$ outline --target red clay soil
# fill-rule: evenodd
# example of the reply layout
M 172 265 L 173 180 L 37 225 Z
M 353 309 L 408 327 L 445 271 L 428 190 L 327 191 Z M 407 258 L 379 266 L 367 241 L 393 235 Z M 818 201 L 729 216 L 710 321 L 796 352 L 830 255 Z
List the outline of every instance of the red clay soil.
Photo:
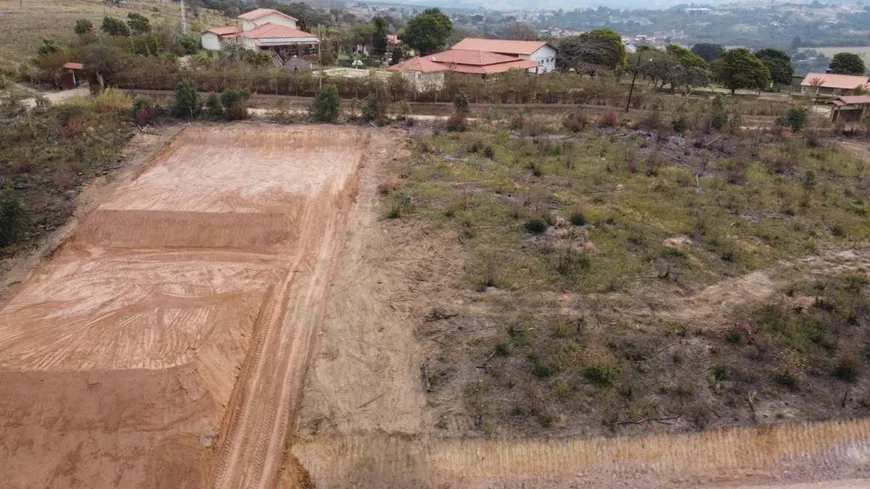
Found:
M 356 194 L 358 168 L 369 136 L 360 130 L 329 127 L 287 128 L 244 124 L 218 127 L 191 127 L 181 132 L 146 172 L 114 193 L 82 221 L 74 236 L 0 310 L 0 483 L 3 488 L 269 488 L 279 469 L 294 402 L 321 322 L 329 283 L 344 231 L 347 212 Z

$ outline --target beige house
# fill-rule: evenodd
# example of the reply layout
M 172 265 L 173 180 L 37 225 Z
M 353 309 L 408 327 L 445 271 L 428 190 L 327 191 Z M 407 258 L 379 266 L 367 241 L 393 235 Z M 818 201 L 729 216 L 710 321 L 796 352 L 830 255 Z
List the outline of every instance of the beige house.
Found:
M 801 88 L 801 93 L 811 95 L 837 96 L 844 95 L 853 95 L 856 90 L 870 91 L 870 78 L 862 75 L 848 75 L 824 73 L 808 73 L 800 84 Z
M 201 42 L 204 49 L 212 51 L 220 51 L 229 43 L 237 43 L 247 49 L 257 51 L 266 51 L 276 57 L 276 61 L 283 65 L 285 61 L 295 56 L 305 58 L 315 59 L 319 48 L 319 39 L 314 35 L 297 29 L 297 19 L 273 9 L 260 8 L 243 14 L 238 17 L 240 25 L 215 27 L 209 29 L 201 35 Z

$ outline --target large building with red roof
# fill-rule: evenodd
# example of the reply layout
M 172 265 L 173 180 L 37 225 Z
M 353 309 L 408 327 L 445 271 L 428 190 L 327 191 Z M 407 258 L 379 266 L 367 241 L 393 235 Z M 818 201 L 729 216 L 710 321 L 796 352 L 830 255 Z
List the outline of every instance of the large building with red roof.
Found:
M 295 56 L 304 57 L 312 57 L 316 56 L 319 40 L 315 35 L 299 30 L 297 26 L 297 19 L 273 9 L 259 8 L 239 15 L 239 25 L 215 27 L 209 29 L 202 34 L 201 40 L 203 48 L 212 51 L 221 51 L 229 43 L 237 43 L 249 50 L 262 51 L 267 51 L 280 59 L 283 64 Z
M 545 41 L 530 41 L 490 39 L 466 38 L 452 47 L 452 50 L 479 51 L 498 54 L 535 62 L 535 68 L 529 70 L 538 73 L 548 73 L 555 70 L 555 62 L 557 51 L 555 47 Z
M 870 78 L 864 75 L 849 75 L 825 73 L 808 73 L 801 83 L 801 91 L 806 94 L 838 96 L 843 95 L 853 95 L 856 91 L 863 92 L 870 90 Z
M 426 56 L 416 57 L 387 68 L 392 71 L 400 72 L 421 91 L 440 88 L 444 83 L 444 72 L 452 72 L 486 76 L 514 70 L 522 70 L 533 73 L 548 73 L 555 70 L 556 49 L 551 45 L 543 41 L 519 41 L 466 38 L 448 50 Z

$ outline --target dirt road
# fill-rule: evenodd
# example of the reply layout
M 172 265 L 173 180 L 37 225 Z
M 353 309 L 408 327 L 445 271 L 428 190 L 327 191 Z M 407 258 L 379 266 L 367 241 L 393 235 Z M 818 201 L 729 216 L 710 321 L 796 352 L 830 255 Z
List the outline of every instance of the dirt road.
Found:
M 292 409 L 323 314 L 327 288 L 344 231 L 346 216 L 356 194 L 356 175 L 369 135 L 355 129 L 311 126 L 297 129 L 246 124 L 216 127 L 191 127 L 181 132 L 141 176 L 118 189 L 82 221 L 72 238 L 0 309 L 0 478 L 8 488 L 134 488 L 271 487 L 279 468 Z

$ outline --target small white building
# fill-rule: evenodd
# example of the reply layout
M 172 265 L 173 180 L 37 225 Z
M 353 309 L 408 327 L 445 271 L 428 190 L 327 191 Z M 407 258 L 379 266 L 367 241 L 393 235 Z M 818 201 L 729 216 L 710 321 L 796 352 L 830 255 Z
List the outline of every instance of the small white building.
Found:
M 320 40 L 314 35 L 297 29 L 297 19 L 273 9 L 260 8 L 243 14 L 238 17 L 240 25 L 215 27 L 209 29 L 201 35 L 201 41 L 203 48 L 210 51 L 221 51 L 227 43 L 231 42 L 239 44 L 248 50 L 267 51 L 281 60 L 281 64 L 295 56 L 302 58 L 316 58 Z
M 527 41 L 469 38 L 466 38 L 452 47 L 453 50 L 474 51 L 479 51 L 499 54 L 536 62 L 536 67 L 528 68 L 529 72 L 541 74 L 553 72 L 556 67 L 557 48 L 544 41 Z

